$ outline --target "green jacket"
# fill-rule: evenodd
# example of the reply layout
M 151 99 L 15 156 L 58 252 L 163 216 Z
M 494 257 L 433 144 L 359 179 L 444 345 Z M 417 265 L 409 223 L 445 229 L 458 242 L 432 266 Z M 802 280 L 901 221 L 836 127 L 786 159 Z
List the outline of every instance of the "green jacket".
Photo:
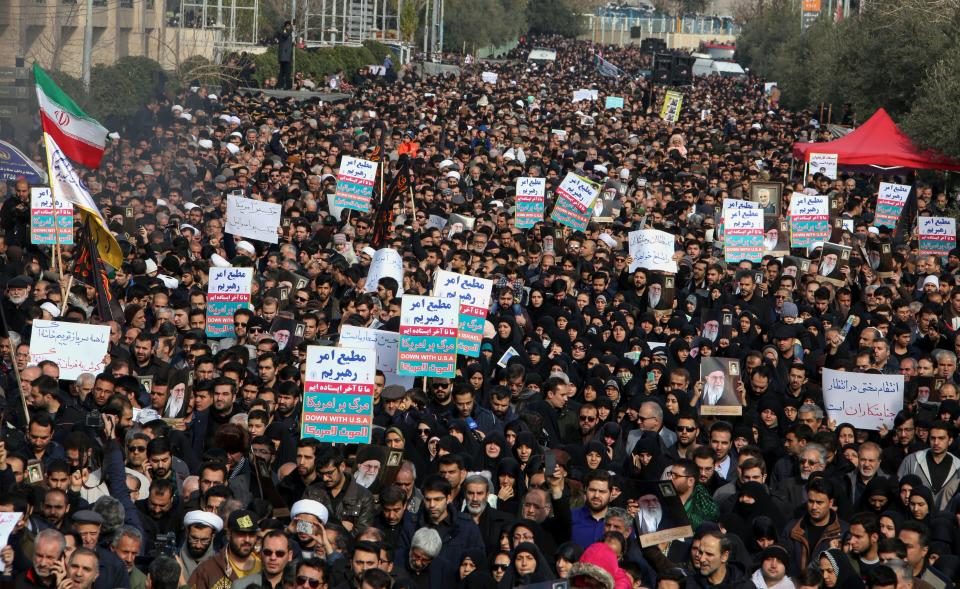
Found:
M 130 589 L 146 589 L 146 581 L 147 579 L 146 574 L 141 571 L 136 567 L 134 567 L 129 576 L 131 585 Z

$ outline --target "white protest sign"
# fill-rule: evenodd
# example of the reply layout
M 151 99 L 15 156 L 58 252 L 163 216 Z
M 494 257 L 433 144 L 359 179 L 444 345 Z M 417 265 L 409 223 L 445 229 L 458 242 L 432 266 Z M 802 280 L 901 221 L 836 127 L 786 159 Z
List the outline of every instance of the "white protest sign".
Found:
M 633 231 L 629 233 L 629 254 L 632 259 L 629 269 L 631 273 L 639 268 L 674 273 L 678 272 L 677 263 L 673 261 L 675 238 L 672 234 L 658 230 L 651 229 Z
M 594 89 L 578 89 L 573 92 L 572 102 L 575 103 L 582 101 L 590 101 L 597 100 L 599 96 L 599 91 Z
M 565 196 L 567 200 L 575 205 L 578 210 L 585 211 L 592 207 L 593 203 L 599 193 L 597 185 L 576 174 L 569 172 L 559 186 L 557 190 L 558 195 Z
M 0 539 L 5 547 L 9 544 L 9 538 L 15 527 L 22 517 L 23 513 L 21 512 L 2 512 L 0 515 Z M 0 571 L 5 571 L 4 563 L 0 560 Z
M 282 205 L 233 195 L 228 195 L 225 232 L 234 235 L 275 244 L 280 240 L 277 230 L 280 225 L 281 219 Z
M 496 84 L 498 80 L 498 73 L 486 71 L 481 73 L 481 78 L 483 83 L 492 84 Z
M 110 336 L 110 327 L 106 325 L 94 325 L 41 320 L 37 319 L 33 321 L 30 348 L 31 364 L 37 364 L 44 360 L 51 360 L 59 366 L 61 380 L 76 380 L 79 375 L 85 373 L 98 374 L 102 372 L 105 365 L 104 359 L 107 354 Z
M 904 377 L 900 375 L 869 374 L 840 371 L 823 368 L 823 397 L 828 416 L 837 423 L 850 422 L 855 428 L 867 430 L 879 430 L 882 424 L 889 429 L 893 428 L 894 417 L 903 407 Z
M 809 153 L 809 174 L 821 173 L 832 179 L 837 179 L 838 154 Z
M 390 277 L 395 279 L 398 284 L 398 291 L 395 296 L 401 296 L 403 293 L 403 263 L 400 254 L 395 250 L 391 248 L 383 248 L 376 251 L 369 268 L 364 288 L 364 292 L 376 292 L 378 283 L 381 278 Z
M 346 347 L 376 349 L 376 369 L 384 373 L 386 386 L 396 384 L 408 389 L 413 387 L 414 377 L 410 376 L 398 376 L 397 371 L 397 358 L 399 347 L 400 337 L 399 333 L 348 325 L 344 325 L 339 333 L 338 345 Z

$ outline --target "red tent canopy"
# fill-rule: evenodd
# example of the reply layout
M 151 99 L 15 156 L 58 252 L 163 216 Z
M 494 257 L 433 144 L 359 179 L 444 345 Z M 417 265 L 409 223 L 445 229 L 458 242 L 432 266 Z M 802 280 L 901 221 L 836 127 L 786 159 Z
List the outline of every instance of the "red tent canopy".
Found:
M 838 154 L 838 166 L 870 166 L 881 169 L 896 168 L 928 169 L 960 171 L 960 162 L 929 150 L 923 150 L 916 146 L 909 137 L 900 130 L 885 110 L 881 108 L 872 117 L 859 127 L 845 136 L 830 142 L 816 143 L 795 143 L 793 147 L 793 155 L 808 162 L 810 153 Z

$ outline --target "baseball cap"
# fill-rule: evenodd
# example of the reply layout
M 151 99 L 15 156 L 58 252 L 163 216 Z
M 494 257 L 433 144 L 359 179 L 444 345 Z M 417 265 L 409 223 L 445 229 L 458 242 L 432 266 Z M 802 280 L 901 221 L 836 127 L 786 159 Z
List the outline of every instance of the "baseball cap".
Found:
M 236 510 L 228 517 L 228 530 L 235 532 L 256 532 L 260 530 L 257 522 L 257 517 L 252 510 Z

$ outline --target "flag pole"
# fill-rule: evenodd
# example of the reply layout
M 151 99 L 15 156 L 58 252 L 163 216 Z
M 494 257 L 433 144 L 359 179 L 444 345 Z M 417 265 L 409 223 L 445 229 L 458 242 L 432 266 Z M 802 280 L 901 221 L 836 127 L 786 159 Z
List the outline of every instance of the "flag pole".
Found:
M 45 131 L 43 135 L 45 158 L 50 186 L 54 225 L 54 234 L 55 238 L 54 253 L 52 264 L 59 268 L 61 296 L 64 303 L 67 300 L 68 290 L 65 290 L 65 285 L 63 281 L 65 272 L 63 265 L 57 209 L 57 195 L 54 190 L 52 167 L 50 160 L 50 151 L 47 144 L 47 135 Z
M 68 276 L 67 283 L 65 290 L 65 296 L 62 296 L 61 307 L 61 312 L 60 310 L 61 317 L 65 315 L 68 304 L 68 299 L 70 291 L 72 288 L 72 284 L 74 280 L 74 276 L 72 274 Z

